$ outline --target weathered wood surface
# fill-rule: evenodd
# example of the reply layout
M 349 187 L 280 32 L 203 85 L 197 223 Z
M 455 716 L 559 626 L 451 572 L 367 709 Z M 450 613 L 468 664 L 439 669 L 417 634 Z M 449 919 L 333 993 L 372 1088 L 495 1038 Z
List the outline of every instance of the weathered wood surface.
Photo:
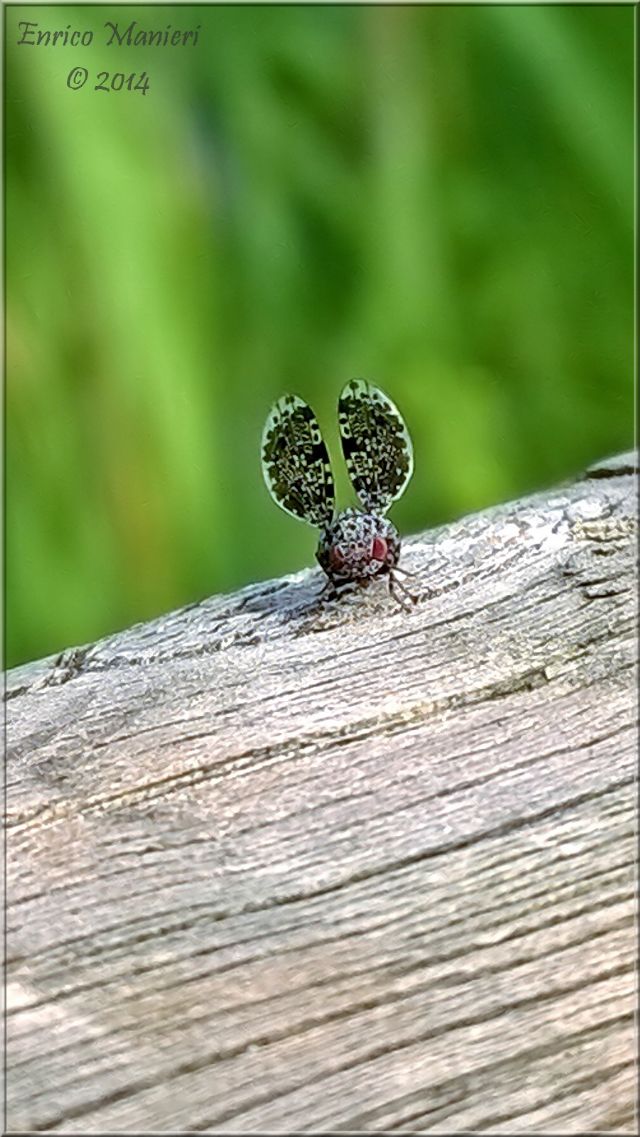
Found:
M 602 462 L 576 484 L 474 516 L 405 544 L 404 561 L 423 600 L 408 614 L 396 607 L 383 586 L 319 609 L 314 600 L 322 584 L 319 569 L 212 599 L 61 657 L 16 670 L 8 676 L 8 955 L 9 961 L 8 1128 L 72 1133 L 361 1131 L 535 1133 L 634 1133 L 634 1004 L 635 630 L 635 456 Z

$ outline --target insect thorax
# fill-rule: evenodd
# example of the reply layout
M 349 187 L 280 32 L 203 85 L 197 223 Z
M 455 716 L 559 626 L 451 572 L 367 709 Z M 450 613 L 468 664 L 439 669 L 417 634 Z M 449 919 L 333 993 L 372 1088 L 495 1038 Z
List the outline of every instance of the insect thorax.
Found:
M 385 516 L 349 508 L 339 514 L 326 528 L 321 537 L 316 554 L 317 560 L 329 578 L 335 582 L 358 581 L 390 572 L 398 562 L 401 544 L 397 529 Z

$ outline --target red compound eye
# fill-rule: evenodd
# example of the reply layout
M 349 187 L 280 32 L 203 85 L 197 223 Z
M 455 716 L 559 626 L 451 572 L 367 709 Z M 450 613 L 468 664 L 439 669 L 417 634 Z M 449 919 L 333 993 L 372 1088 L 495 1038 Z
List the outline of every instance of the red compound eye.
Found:
M 387 542 L 382 538 L 377 535 L 374 539 L 372 546 L 371 555 L 372 559 L 384 562 L 387 554 Z

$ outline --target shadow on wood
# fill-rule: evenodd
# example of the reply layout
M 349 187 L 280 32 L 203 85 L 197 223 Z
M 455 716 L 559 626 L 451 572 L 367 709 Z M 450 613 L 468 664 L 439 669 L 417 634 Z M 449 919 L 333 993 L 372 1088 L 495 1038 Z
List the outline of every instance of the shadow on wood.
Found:
M 522 1133 L 633 1132 L 635 658 L 635 456 L 600 463 L 575 484 L 500 507 L 406 542 L 402 560 L 422 601 L 408 614 L 390 600 L 384 583 L 336 603 L 317 604 L 322 577 L 317 569 L 212 599 L 102 641 L 14 671 L 8 675 L 8 791 L 9 1129 L 91 1133 L 144 1131 L 241 1133 L 339 1130 Z

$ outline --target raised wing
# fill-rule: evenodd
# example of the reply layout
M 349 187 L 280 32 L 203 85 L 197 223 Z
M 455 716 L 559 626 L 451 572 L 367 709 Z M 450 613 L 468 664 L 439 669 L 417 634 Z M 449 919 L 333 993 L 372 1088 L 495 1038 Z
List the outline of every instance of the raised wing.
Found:
M 413 472 L 413 448 L 406 425 L 394 403 L 378 388 L 363 379 L 351 379 L 344 388 L 338 401 L 338 414 L 343 453 L 350 478 L 359 499 L 366 511 L 385 514 L 391 503 L 401 496 Z
M 285 511 L 320 528 L 331 520 L 334 510 L 334 486 L 327 449 L 314 413 L 304 401 L 295 395 L 285 395 L 274 404 L 267 418 L 262 435 L 262 469 L 266 485 L 275 502 Z

